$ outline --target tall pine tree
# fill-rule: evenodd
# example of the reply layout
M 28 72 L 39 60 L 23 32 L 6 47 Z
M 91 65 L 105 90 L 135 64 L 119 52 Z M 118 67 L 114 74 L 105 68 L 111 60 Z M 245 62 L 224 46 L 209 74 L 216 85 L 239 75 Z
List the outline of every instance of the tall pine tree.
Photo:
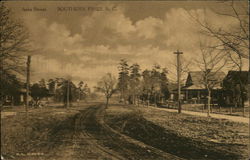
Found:
M 121 95 L 120 96 L 120 101 L 125 102 L 127 100 L 128 96 L 129 79 L 129 67 L 128 63 L 125 59 L 121 59 L 121 60 L 118 67 L 119 72 L 118 83 L 118 90 L 119 90 Z
M 140 66 L 136 63 L 131 66 L 130 67 L 130 78 L 129 82 L 130 98 L 130 102 L 134 104 L 136 103 L 136 100 L 138 100 L 138 97 L 140 93 L 140 76 L 141 78 L 140 70 Z

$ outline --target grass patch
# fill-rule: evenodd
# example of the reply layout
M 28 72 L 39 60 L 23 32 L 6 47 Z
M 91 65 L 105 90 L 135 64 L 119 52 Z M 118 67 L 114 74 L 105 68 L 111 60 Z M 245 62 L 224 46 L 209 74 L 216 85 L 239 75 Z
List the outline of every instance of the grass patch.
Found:
M 63 121 L 64 121 L 69 117 L 75 114 L 75 112 L 66 112 L 65 109 L 54 110 L 48 109 L 39 109 L 33 110 L 28 114 L 27 120 L 24 112 L 19 112 L 14 116 L 1 119 L 1 154 L 7 159 L 15 158 L 21 154 L 25 155 L 35 153 L 39 153 L 46 154 L 50 151 L 50 147 L 49 143 L 51 143 L 50 140 L 51 129 L 54 128 Z

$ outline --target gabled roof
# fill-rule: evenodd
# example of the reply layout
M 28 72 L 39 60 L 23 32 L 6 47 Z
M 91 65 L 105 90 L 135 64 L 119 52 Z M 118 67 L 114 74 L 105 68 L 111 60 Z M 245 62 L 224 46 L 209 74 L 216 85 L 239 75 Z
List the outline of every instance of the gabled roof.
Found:
M 250 76 L 249 71 L 228 71 L 228 73 L 224 80 L 225 81 L 230 81 L 239 82 L 237 81 L 241 80 L 243 84 L 247 84 L 248 83 L 249 85 L 250 81 Z
M 203 85 L 204 79 L 204 71 L 191 71 L 190 73 L 189 71 L 188 77 L 186 83 L 185 89 L 204 89 L 204 83 Z M 209 77 L 209 79 L 216 82 L 215 86 L 212 88 L 217 89 L 221 88 L 220 83 L 221 82 L 222 82 L 225 76 L 225 73 L 223 72 L 210 72 Z
M 189 74 L 193 84 L 200 84 L 202 83 L 204 78 L 203 79 L 204 72 L 202 71 L 191 71 L 193 72 L 189 72 Z M 223 72 L 212 72 L 208 75 L 211 75 L 210 79 L 218 81 L 222 81 L 224 79 L 225 75 L 225 73 Z

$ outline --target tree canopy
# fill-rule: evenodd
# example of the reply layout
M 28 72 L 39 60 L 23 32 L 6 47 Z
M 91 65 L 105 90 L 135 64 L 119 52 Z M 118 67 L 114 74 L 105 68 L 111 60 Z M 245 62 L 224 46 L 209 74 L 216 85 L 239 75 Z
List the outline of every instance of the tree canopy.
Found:
M 0 65 L 0 71 L 1 97 L 1 101 L 3 101 L 5 95 L 12 95 L 18 93 L 19 90 L 24 87 L 20 81 L 19 77 L 25 73 L 25 60 L 23 54 L 24 53 L 28 52 L 29 36 L 27 31 L 24 27 L 21 22 L 13 18 L 11 14 L 11 10 L 6 7 L 4 3 L 0 3 Z

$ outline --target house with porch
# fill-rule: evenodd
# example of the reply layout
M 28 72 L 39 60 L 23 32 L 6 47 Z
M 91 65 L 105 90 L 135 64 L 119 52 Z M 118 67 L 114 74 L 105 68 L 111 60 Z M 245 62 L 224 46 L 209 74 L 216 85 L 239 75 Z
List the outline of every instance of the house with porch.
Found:
M 204 84 L 204 72 L 202 71 L 192 71 L 190 72 L 189 72 L 186 80 L 185 87 L 184 85 L 181 89 L 182 100 L 183 98 L 184 103 L 203 103 L 206 101 L 208 93 L 207 94 L 207 90 Z M 223 80 L 225 77 L 225 73 L 223 72 L 210 72 L 210 79 L 213 81 L 214 85 L 213 85 L 211 93 L 212 101 L 216 102 L 217 101 L 222 97 L 222 84 Z

